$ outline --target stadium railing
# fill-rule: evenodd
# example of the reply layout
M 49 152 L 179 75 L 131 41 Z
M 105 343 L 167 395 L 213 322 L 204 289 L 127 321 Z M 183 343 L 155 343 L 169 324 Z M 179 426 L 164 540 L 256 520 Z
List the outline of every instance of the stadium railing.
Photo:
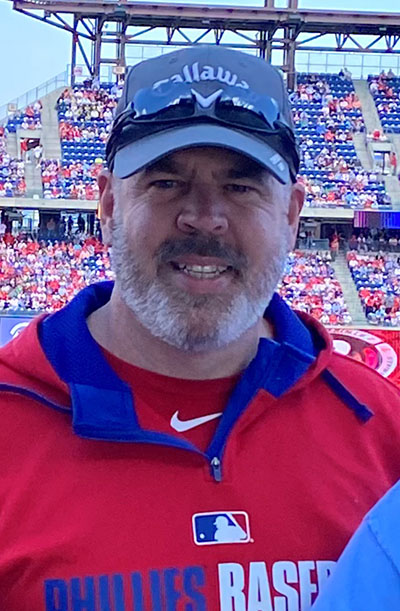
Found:
M 69 71 L 65 69 L 65 71 L 55 76 L 37 87 L 30 90 L 17 98 L 11 100 L 6 104 L 0 106 L 0 124 L 7 122 L 8 116 L 8 110 L 9 104 L 15 105 L 16 110 L 20 110 L 58 88 L 64 86 L 68 86 L 70 78 Z

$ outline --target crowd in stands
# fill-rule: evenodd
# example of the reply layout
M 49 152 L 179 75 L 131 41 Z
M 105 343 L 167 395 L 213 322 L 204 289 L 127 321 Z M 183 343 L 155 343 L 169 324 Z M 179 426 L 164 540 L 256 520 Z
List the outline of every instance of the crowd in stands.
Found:
M 74 235 L 72 217 L 61 219 L 57 232 L 53 231 L 52 239 L 35 239 L 23 234 L 17 237 L 7 233 L 0 238 L 0 311 L 53 311 L 62 307 L 84 287 L 94 282 L 113 278 L 108 249 L 96 236 L 86 236 L 84 218 L 78 219 L 77 231 Z M 289 255 L 279 289 L 280 294 L 293 308 L 310 314 L 324 324 L 337 326 L 351 323 L 351 317 L 346 307 L 341 287 L 335 276 L 329 252 L 313 252 L 295 251 Z M 369 323 L 378 325 L 400 326 L 400 255 L 396 253 L 370 252 L 362 247 L 359 252 L 352 250 L 347 253 L 347 261 Z M 360 234 L 355 240 L 362 244 L 365 237 Z M 51 228 L 47 227 L 48 233 L 50 238 Z
M 394 230 L 362 229 L 356 229 L 347 242 L 346 249 L 363 253 L 368 252 L 398 252 L 400 249 L 400 233 Z
M 84 87 L 78 86 L 73 89 L 67 88 L 63 91 L 57 101 L 57 107 L 59 118 L 68 122 L 82 122 L 102 120 L 109 124 L 113 119 L 114 111 L 118 101 L 119 94 L 122 90 L 121 86 L 108 84 L 97 87 Z
M 12 197 L 24 195 L 26 191 L 25 172 L 24 162 L 20 160 L 11 157 L 7 152 L 6 144 L 7 136 L 4 127 L 0 126 L 0 197 Z
M 331 257 L 329 252 L 306 253 L 301 251 L 296 251 L 289 254 L 284 274 L 279 289 L 280 294 L 293 308 L 310 314 L 324 324 L 337 325 L 347 324 L 351 323 L 351 317 L 346 307 L 341 287 L 335 276 L 334 269 L 330 263 Z
M 42 172 L 44 172 L 43 189 L 44 197 L 93 200 L 98 197 L 97 176 L 104 166 L 105 144 L 110 131 L 116 105 L 122 89 L 121 85 L 106 85 L 96 87 L 77 87 L 73 89 L 65 89 L 57 101 L 57 108 L 59 120 L 59 130 L 62 152 L 62 158 L 60 162 L 53 161 L 44 165 Z M 51 180 L 49 184 L 49 172 Z
M 0 311 L 51 311 L 59 309 L 68 302 L 83 288 L 91 283 L 113 278 L 108 249 L 102 242 L 96 229 L 96 237 L 85 234 L 86 227 L 83 218 L 79 218 L 76 229 L 71 216 L 60 219 L 58 226 L 50 227 L 51 219 L 41 231 L 41 236 L 46 239 L 35 239 L 23 233 L 16 237 L 7 232 L 0 239 Z M 285 271 L 279 289 L 280 294 L 292 307 L 310 314 L 325 324 L 339 325 L 351 323 L 351 318 L 346 308 L 341 288 L 335 277 L 328 252 L 308 253 L 297 251 L 289 255 Z
M 364 130 L 360 101 L 355 93 L 350 73 L 344 69 L 338 75 L 328 74 L 299 74 L 297 88 L 290 96 L 298 141 L 301 152 L 300 180 L 304 184 L 307 196 L 306 207 L 339 207 L 359 209 L 391 209 L 391 202 L 376 174 L 363 169 L 356 155 L 353 140 L 354 133 Z M 96 199 L 98 194 L 96 180 L 100 169 L 104 166 L 105 146 L 123 84 L 103 84 L 96 81 L 64 90 L 57 100 L 57 107 L 62 154 L 60 160 L 44 160 L 41 164 L 42 170 L 43 196 L 47 199 Z M 10 133 L 20 127 L 34 128 L 40 126 L 41 102 L 37 101 L 22 112 L 15 113 L 9 120 L 6 128 Z M 12 165 L 12 188 L 9 179 L 2 190 L 0 182 L 0 196 L 22 195 L 26 188 L 18 160 L 8 160 L 6 155 L 6 162 Z M 379 95 L 391 93 L 391 88 L 388 84 L 393 80 L 390 73 L 371 79 L 370 88 L 378 87 Z M 398 104 L 397 99 L 393 99 L 393 104 Z
M 380 252 L 376 254 L 368 252 L 360 253 L 351 250 L 347 255 L 348 264 L 367 318 L 370 324 L 396 326 L 400 326 L 400 255 Z
M 391 201 L 383 186 L 378 184 L 376 173 L 354 168 L 349 168 L 345 161 L 339 161 L 335 168 L 327 171 L 322 175 L 317 174 L 315 179 L 302 173 L 298 179 L 305 187 L 307 196 L 306 207 L 341 207 L 357 209 L 391 209 Z M 328 155 L 328 160 L 333 158 Z
M 0 242 L 0 311 L 16 311 L 20 310 L 33 311 L 52 311 L 57 310 L 67 303 L 84 287 L 94 282 L 112 278 L 107 247 L 94 237 L 77 237 L 63 241 L 37 241 L 25 236 L 15 237 L 7 233 Z
M 400 103 L 399 99 L 400 87 L 400 77 L 396 77 L 391 69 L 386 74 L 383 70 L 379 76 L 370 76 L 368 79 L 370 92 L 374 99 L 378 114 L 382 125 L 385 131 L 399 133 L 400 131 Z
M 43 197 L 46 199 L 61 199 L 94 200 L 98 200 L 99 192 L 97 182 L 97 177 L 103 168 L 104 164 L 103 160 L 100 156 L 93 163 L 87 160 L 62 162 L 55 160 L 45 160 L 41 162 L 42 170 Z
M 41 117 L 42 104 L 39 99 L 32 104 L 28 105 L 23 111 L 19 110 L 9 112 L 7 127 L 8 132 L 16 132 L 17 129 L 33 130 L 42 128 Z
M 5 127 L 0 125 L 0 198 L 5 197 L 13 197 L 24 196 L 26 193 L 25 168 L 25 163 L 22 152 L 19 158 L 12 157 L 7 151 L 7 134 L 15 132 L 17 129 L 34 130 L 42 127 L 41 120 L 41 113 L 42 105 L 39 99 L 35 102 L 27 106 L 24 111 L 10 111 L 7 122 Z
M 360 102 L 354 91 L 350 74 L 344 70 L 340 75 L 299 75 L 297 89 L 290 95 L 302 159 L 300 179 L 305 186 L 307 194 L 306 206 L 325 207 L 377 208 L 383 206 L 390 207 L 390 201 L 375 174 L 364 171 L 358 162 L 353 143 L 353 132 L 364 130 Z M 101 87 L 77 87 L 73 90 L 67 88 L 57 101 L 62 149 L 62 158 L 59 174 L 69 162 L 99 163 L 104 157 L 105 142 L 108 136 L 114 112 L 122 86 L 105 85 Z M 63 179 L 59 177 L 57 185 L 52 186 L 56 197 L 76 197 L 76 191 L 71 184 L 79 180 L 78 193 L 81 198 L 93 171 L 86 166 L 81 177 L 72 177 L 71 183 L 65 185 Z M 51 190 L 47 189 L 45 196 L 52 197 Z M 95 193 L 94 179 L 91 183 Z
M 97 125 L 99 124 L 90 125 L 88 120 L 83 127 L 79 127 L 68 121 L 63 120 L 59 122 L 59 133 L 61 141 L 73 142 L 92 142 L 99 141 L 104 144 L 107 140 L 110 129 L 110 125 L 109 123 L 104 126 L 103 124 Z
M 385 192 L 383 184 L 379 183 L 376 174 L 363 170 L 357 157 L 353 141 L 353 133 L 365 130 L 360 101 L 354 90 L 350 75 L 345 70 L 339 75 L 330 75 L 306 74 L 299 75 L 297 89 L 291 95 L 292 108 L 301 154 L 300 180 L 304 183 L 307 195 L 306 207 L 332 207 L 371 208 L 390 207 L 390 201 Z

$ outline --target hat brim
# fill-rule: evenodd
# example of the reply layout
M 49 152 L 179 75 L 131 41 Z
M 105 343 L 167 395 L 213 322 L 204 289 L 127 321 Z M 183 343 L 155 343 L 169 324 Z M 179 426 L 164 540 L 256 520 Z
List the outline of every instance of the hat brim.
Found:
M 169 129 L 154 133 L 137 140 L 118 150 L 115 156 L 113 172 L 117 177 L 122 179 L 128 177 L 164 156 L 177 150 L 203 146 L 212 146 L 227 148 L 250 157 L 268 170 L 281 184 L 288 184 L 291 179 L 288 165 L 281 155 L 264 141 L 247 133 L 218 125 L 202 124 Z

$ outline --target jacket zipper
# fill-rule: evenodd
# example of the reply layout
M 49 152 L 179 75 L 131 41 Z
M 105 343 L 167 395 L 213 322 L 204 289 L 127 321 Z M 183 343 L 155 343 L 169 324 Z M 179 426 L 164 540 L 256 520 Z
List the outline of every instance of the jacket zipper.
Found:
M 213 457 L 210 463 L 211 469 L 211 473 L 213 477 L 216 482 L 221 482 L 222 480 L 222 473 L 221 462 L 219 458 L 217 457 Z

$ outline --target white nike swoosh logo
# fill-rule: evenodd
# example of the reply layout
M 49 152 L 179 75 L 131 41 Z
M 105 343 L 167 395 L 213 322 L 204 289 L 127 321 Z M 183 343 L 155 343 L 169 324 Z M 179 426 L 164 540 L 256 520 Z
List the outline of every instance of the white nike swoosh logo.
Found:
M 184 432 L 217 418 L 223 414 L 221 413 L 216 413 L 183 421 L 179 419 L 177 410 L 173 415 L 170 422 L 171 427 L 178 432 Z

